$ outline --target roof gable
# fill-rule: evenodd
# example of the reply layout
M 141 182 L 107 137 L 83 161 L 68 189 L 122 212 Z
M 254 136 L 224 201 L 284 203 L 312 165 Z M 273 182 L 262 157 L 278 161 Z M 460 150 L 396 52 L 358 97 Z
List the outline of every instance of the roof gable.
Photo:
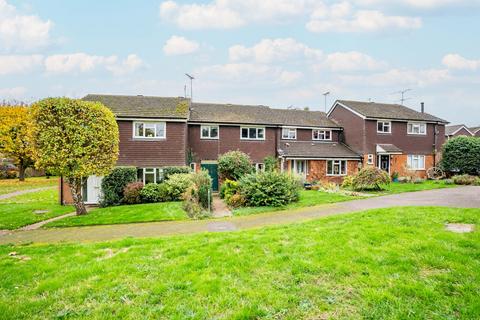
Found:
M 469 134 L 473 136 L 475 134 L 464 125 L 462 124 L 458 125 L 445 126 L 445 134 L 446 136 L 450 136 L 454 135 L 463 129 L 467 131 Z

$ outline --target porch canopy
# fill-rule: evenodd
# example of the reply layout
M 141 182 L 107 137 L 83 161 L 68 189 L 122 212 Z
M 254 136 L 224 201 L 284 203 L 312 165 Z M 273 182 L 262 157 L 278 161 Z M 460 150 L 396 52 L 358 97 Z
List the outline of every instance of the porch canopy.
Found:
M 334 142 L 322 142 L 300 141 L 295 141 L 291 142 L 285 142 L 281 143 L 278 152 L 281 157 L 285 159 L 319 159 L 317 160 L 326 159 L 346 159 L 359 160 L 361 159 L 360 155 L 356 153 L 342 143 Z
M 396 146 L 392 144 L 377 144 L 376 147 L 376 153 L 379 154 L 402 154 L 403 152 L 401 149 Z

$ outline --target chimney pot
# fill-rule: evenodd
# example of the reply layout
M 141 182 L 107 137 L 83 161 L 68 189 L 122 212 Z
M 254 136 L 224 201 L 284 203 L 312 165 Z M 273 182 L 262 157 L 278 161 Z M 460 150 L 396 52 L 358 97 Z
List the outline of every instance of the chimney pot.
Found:
M 424 102 L 421 102 L 421 112 L 424 113 L 425 111 Z

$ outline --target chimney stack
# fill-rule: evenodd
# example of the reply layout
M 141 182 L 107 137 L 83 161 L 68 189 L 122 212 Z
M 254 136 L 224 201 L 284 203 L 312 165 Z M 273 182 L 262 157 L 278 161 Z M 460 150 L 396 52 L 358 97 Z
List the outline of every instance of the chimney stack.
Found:
M 425 112 L 424 103 L 425 102 L 421 102 L 421 113 L 424 113 Z

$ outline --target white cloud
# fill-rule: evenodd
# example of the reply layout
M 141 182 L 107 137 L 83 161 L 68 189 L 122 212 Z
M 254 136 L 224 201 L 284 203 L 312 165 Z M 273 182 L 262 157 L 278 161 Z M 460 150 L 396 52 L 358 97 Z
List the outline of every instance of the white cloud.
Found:
M 183 37 L 174 35 L 166 41 L 165 45 L 163 46 L 163 50 L 166 55 L 180 55 L 189 54 L 194 52 L 198 50 L 199 46 L 197 42 L 189 40 Z
M 18 99 L 23 98 L 26 92 L 27 91 L 25 87 L 17 86 L 19 87 L 7 88 L 0 88 L 0 96 L 4 99 Z
M 476 70 L 480 68 L 480 60 L 469 60 L 458 54 L 448 54 L 443 57 L 442 62 L 445 67 L 452 69 L 459 69 Z
M 338 77 L 346 83 L 353 85 L 357 85 L 361 83 L 374 86 L 387 87 L 410 86 L 417 86 L 421 87 L 447 81 L 452 79 L 447 69 L 423 69 L 419 70 L 405 69 L 392 69 L 384 72 L 365 75 L 348 75 Z
M 34 15 L 21 15 L 14 6 L 7 3 L 6 0 L 0 0 L 0 46 L 6 49 L 29 49 L 41 47 L 47 45 L 50 40 L 50 31 L 53 25 L 53 23 L 49 20 L 45 21 Z
M 220 64 L 202 67 L 198 69 L 194 72 L 205 77 L 231 81 L 247 81 L 257 80 L 260 78 L 264 78 L 270 75 L 273 79 L 273 73 L 276 73 L 275 79 L 277 79 L 280 72 L 279 70 L 266 65 L 262 65 L 251 63 L 229 63 L 225 64 Z
M 279 76 L 278 81 L 280 83 L 283 85 L 289 85 L 295 83 L 301 78 L 303 77 L 303 73 L 301 72 L 282 71 Z
M 366 54 L 360 52 L 352 51 L 350 52 L 339 52 L 328 54 L 323 62 L 317 65 L 316 68 L 318 70 L 326 67 L 335 72 L 355 71 L 364 70 L 376 70 L 384 68 L 388 65 L 384 62 L 378 61 Z
M 26 72 L 31 70 L 37 66 L 41 65 L 43 58 L 41 55 L 0 55 L 0 75 L 13 74 L 21 73 Z
M 433 9 L 449 7 L 472 7 L 480 5 L 480 0 L 355 0 L 354 2 L 360 5 L 372 6 L 376 6 L 384 4 L 387 5 L 398 5 L 420 9 L 424 9 L 428 10 Z
M 118 57 L 114 55 L 110 56 L 101 56 L 91 55 L 84 53 L 74 53 L 72 54 L 60 54 L 49 56 L 45 59 L 45 69 L 47 73 L 80 73 L 89 72 L 101 67 L 103 67 L 115 75 L 119 75 L 133 72 L 139 68 L 143 64 L 141 59 L 137 55 L 133 54 L 129 55 L 125 60 L 119 62 Z

